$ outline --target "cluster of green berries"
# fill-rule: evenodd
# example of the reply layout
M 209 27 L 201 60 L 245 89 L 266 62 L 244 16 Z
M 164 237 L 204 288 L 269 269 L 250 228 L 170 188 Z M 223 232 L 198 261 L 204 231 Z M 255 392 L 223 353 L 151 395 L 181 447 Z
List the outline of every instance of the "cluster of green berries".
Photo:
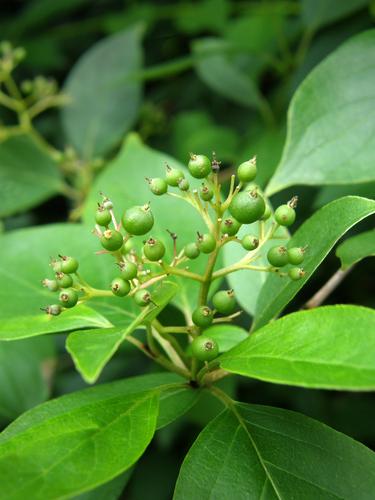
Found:
M 48 314 L 55 316 L 59 315 L 64 309 L 68 309 L 74 307 L 80 298 L 78 292 L 79 288 L 75 282 L 73 275 L 77 272 L 79 265 L 77 260 L 73 257 L 60 255 L 60 259 L 51 261 L 51 266 L 55 274 L 53 279 L 46 278 L 42 281 L 42 285 L 52 292 L 59 292 L 59 302 L 43 308 Z
M 289 264 L 296 266 L 301 265 L 305 257 L 306 247 L 294 247 L 288 248 L 284 246 L 274 246 L 268 250 L 267 256 L 268 262 L 274 267 L 279 269 Z M 298 280 L 305 276 L 305 271 L 300 267 L 293 267 L 288 270 L 288 276 L 294 281 Z

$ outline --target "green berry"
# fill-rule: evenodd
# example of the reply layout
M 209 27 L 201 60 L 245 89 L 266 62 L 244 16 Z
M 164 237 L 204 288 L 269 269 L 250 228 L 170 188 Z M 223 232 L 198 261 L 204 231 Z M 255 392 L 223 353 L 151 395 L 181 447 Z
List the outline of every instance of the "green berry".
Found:
M 110 211 L 107 209 L 103 207 L 105 206 L 100 205 L 97 210 L 95 216 L 95 220 L 97 224 L 101 226 L 106 227 L 110 224 L 112 218 L 111 217 Z
M 203 182 L 199 189 L 199 194 L 200 196 L 203 201 L 211 201 L 214 195 L 214 194 L 213 190 L 211 186 Z
M 68 274 L 75 273 L 77 270 L 79 266 L 78 261 L 73 257 L 65 256 L 61 256 L 62 261 L 61 268 L 62 272 Z
M 265 211 L 265 203 L 263 197 L 255 190 L 249 192 L 245 191 L 238 193 L 233 199 L 230 204 L 229 209 L 232 216 L 238 221 L 245 224 L 249 224 L 261 219 Z
M 302 263 L 304 259 L 305 249 L 301 247 L 295 247 L 288 249 L 288 259 L 289 263 L 294 265 L 298 265 Z
M 64 307 L 69 308 L 73 307 L 77 304 L 78 300 L 78 295 L 76 291 L 70 288 L 63 290 L 60 294 L 59 298 L 60 302 Z
M 58 316 L 62 311 L 62 310 L 61 306 L 57 304 L 53 304 L 48 306 L 43 309 L 47 314 L 54 316 Z
M 227 234 L 229 236 L 235 236 L 239 230 L 242 224 L 232 217 L 228 217 L 223 220 L 221 227 L 221 231 L 223 234 Z
M 306 273 L 305 272 L 302 268 L 296 267 L 292 267 L 294 268 L 289 269 L 288 274 L 290 278 L 294 281 L 296 281 L 304 277 Z
M 203 155 L 198 155 L 192 154 L 189 162 L 188 167 L 190 174 L 194 177 L 199 179 L 207 177 L 212 171 L 211 162 L 207 156 Z
M 167 184 L 173 187 L 177 187 L 180 181 L 184 178 L 184 174 L 182 170 L 174 168 L 167 166 L 166 169 L 166 180 Z
M 48 289 L 49 290 L 53 292 L 57 291 L 59 287 L 57 280 L 51 280 L 46 278 L 42 281 L 42 285 Z
M 131 287 L 129 281 L 127 281 L 121 278 L 115 278 L 111 283 L 111 289 L 114 295 L 121 297 L 128 295 L 131 289 Z
M 188 191 L 190 186 L 189 183 L 190 182 L 186 179 L 184 178 L 179 181 L 178 186 L 181 191 Z
M 193 242 L 188 244 L 184 247 L 184 255 L 190 259 L 195 259 L 200 255 L 200 251 L 198 247 L 197 243 Z
M 270 264 L 275 267 L 281 267 L 285 266 L 288 262 L 288 255 L 286 247 L 282 246 L 274 246 L 269 250 L 267 254 L 267 258 Z
M 227 315 L 231 314 L 235 308 L 236 304 L 236 300 L 235 299 L 233 290 L 224 290 L 218 292 L 213 296 L 212 301 L 214 307 L 218 312 L 222 314 Z
M 127 261 L 125 262 L 121 262 L 119 265 L 121 273 L 121 277 L 126 280 L 131 280 L 137 277 L 138 271 L 137 265 L 131 262 Z
M 216 247 L 216 241 L 214 237 L 210 234 L 202 234 L 204 235 L 199 234 L 198 236 L 198 240 L 197 244 L 200 251 L 206 254 L 208 254 L 214 251 Z
M 127 210 L 123 216 L 122 220 L 123 226 L 128 233 L 132 235 L 143 235 L 150 231 L 154 224 L 154 218 L 150 208 L 149 204 L 142 206 L 135 206 Z
M 240 165 L 237 170 L 237 175 L 240 181 L 243 182 L 250 182 L 254 180 L 256 176 L 257 172 L 256 162 L 256 158 L 255 157 L 250 160 L 246 161 L 241 164 Z
M 259 239 L 255 236 L 251 234 L 247 234 L 249 235 L 245 235 L 241 241 L 242 246 L 245 250 L 249 251 L 253 251 L 254 250 L 258 247 L 259 243 Z
M 56 279 L 57 283 L 60 288 L 69 288 L 73 285 L 73 281 L 72 277 L 68 274 L 65 274 L 61 272 L 62 273 L 56 273 Z
M 218 345 L 216 341 L 203 335 L 198 337 L 197 337 L 192 341 L 191 346 L 191 350 L 194 357 L 201 361 L 210 361 L 214 359 L 218 356 L 219 352 Z
M 153 194 L 160 196 L 166 193 L 168 189 L 168 185 L 166 181 L 164 179 L 160 178 L 155 178 L 150 180 L 150 188 Z
M 126 255 L 134 249 L 134 243 L 132 239 L 128 239 L 123 245 L 121 249 L 122 254 Z
M 51 262 L 51 266 L 55 273 L 56 272 L 62 272 L 62 262 L 59 260 L 52 260 Z
M 136 304 L 142 307 L 146 306 L 151 303 L 152 298 L 150 292 L 144 289 L 141 289 L 136 292 L 134 296 L 134 301 L 135 299 Z
M 104 232 L 100 240 L 102 245 L 106 250 L 113 251 L 119 250 L 122 247 L 123 243 L 123 237 L 121 233 L 119 231 L 115 230 L 109 230 L 109 229 L 105 231 Z
M 192 314 L 192 319 L 194 324 L 199 327 L 205 328 L 211 325 L 213 320 L 213 312 L 209 307 L 205 306 L 201 306 L 194 310 Z
M 151 192 L 156 195 L 158 196 L 162 195 L 166 193 L 168 189 L 168 185 L 166 181 L 164 179 L 160 178 L 154 178 L 152 179 L 146 179 L 149 183 Z
M 287 227 L 293 224 L 295 220 L 296 216 L 296 212 L 295 212 L 294 208 L 293 208 L 286 204 L 280 206 L 275 210 L 275 214 L 274 214 L 276 222 L 280 225 L 283 226 L 287 226 Z
M 165 247 L 163 243 L 159 240 L 153 239 L 154 238 L 149 238 L 146 242 L 143 248 L 143 250 L 144 254 L 148 260 L 152 261 L 156 261 L 161 260 L 165 253 Z
M 262 217 L 261 218 L 262 221 L 265 221 L 269 219 L 272 213 L 271 210 L 270 206 L 266 203 L 265 211 Z

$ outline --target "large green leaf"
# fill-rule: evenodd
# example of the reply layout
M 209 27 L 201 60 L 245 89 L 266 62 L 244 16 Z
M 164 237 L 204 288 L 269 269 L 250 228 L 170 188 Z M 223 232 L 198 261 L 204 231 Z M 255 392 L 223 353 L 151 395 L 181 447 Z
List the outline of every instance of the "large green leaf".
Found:
M 353 13 L 369 4 L 369 0 L 347 0 L 338 2 L 334 0 L 302 0 L 302 17 L 306 26 L 313 30 L 332 23 Z
M 375 390 L 375 311 L 363 307 L 342 305 L 321 307 L 288 315 L 258 330 L 240 344 L 221 357 L 221 366 L 227 371 L 271 382 L 292 385 L 315 388 L 350 390 Z
M 104 154 L 119 142 L 125 132 L 129 130 L 137 117 L 141 94 L 141 84 L 139 80 L 133 79 L 129 76 L 140 69 L 142 62 L 141 37 L 143 30 L 138 25 L 100 41 L 86 52 L 73 68 L 67 79 L 64 90 L 71 98 L 71 103 L 62 110 L 63 126 L 69 142 L 85 157 Z
M 53 277 L 49 263 L 50 257 L 60 254 L 76 256 L 80 264 L 79 270 L 92 286 L 107 289 L 118 271 L 113 259 L 107 255 L 94 255 L 101 247 L 96 238 L 92 235 L 89 227 L 77 224 L 58 224 L 18 230 L 3 235 L 0 250 L 0 297 L 4 305 L 0 310 L 0 338 L 20 338 L 29 334 L 35 335 L 44 333 L 82 328 L 109 327 L 110 323 L 125 325 L 132 321 L 139 309 L 130 298 L 110 298 L 90 301 L 90 306 L 106 316 L 107 321 L 100 314 L 90 312 L 90 308 L 78 306 L 58 317 L 50 318 L 40 311 L 40 307 L 57 302 L 58 296 L 42 287 L 40 282 L 45 276 Z
M 153 293 L 153 300 L 156 305 L 152 304 L 145 308 L 140 310 L 131 323 L 127 326 L 123 328 L 119 327 L 102 329 L 94 329 L 72 332 L 69 336 L 66 343 L 66 348 L 73 358 L 76 368 L 87 382 L 92 383 L 96 381 L 105 365 L 110 359 L 124 340 L 130 334 L 141 325 L 153 319 L 157 316 L 170 301 L 177 291 L 177 285 L 173 283 L 164 282 Z
M 354 37 L 342 46 L 316 67 L 300 86 L 292 100 L 288 114 L 288 133 L 282 159 L 268 187 L 267 194 L 272 194 L 289 186 L 300 184 L 314 185 L 331 184 L 356 184 L 375 180 L 374 156 L 375 146 L 375 123 L 373 111 L 375 102 L 375 67 L 372 55 L 375 48 L 375 30 L 371 30 Z
M 48 374 L 53 366 L 53 360 L 54 352 L 53 343 L 51 338 L 44 337 L 38 339 L 26 340 L 22 342 L 0 343 L 0 421 L 9 422 L 25 411 L 46 400 L 49 394 Z
M 298 229 L 290 241 L 289 246 L 309 246 L 303 265 L 307 275 L 298 281 L 292 281 L 287 278 L 283 279 L 273 274 L 268 277 L 260 292 L 256 306 L 255 318 L 253 328 L 259 328 L 278 315 L 304 285 L 341 236 L 354 225 L 371 214 L 375 213 L 375 201 L 360 197 L 348 196 L 332 202 L 319 210 Z
M 124 473 L 110 481 L 94 489 L 81 494 L 76 496 L 74 496 L 74 500 L 116 500 L 121 498 L 121 494 L 123 490 L 129 481 L 132 475 L 133 467 Z
M 230 57 L 230 53 L 233 49 L 232 45 L 225 40 L 214 38 L 203 38 L 194 42 L 192 47 L 193 52 L 196 56 L 196 70 L 200 78 L 211 88 L 218 93 L 241 105 L 258 108 L 261 104 L 262 100 L 253 76 L 250 76 L 240 69 Z
M 55 162 L 44 152 L 35 143 L 29 136 L 17 136 L 0 143 L 0 216 L 7 216 L 27 209 L 42 202 L 57 193 L 61 191 L 62 185 L 61 176 Z
M 375 454 L 363 445 L 315 420 L 290 411 L 265 406 L 237 404 L 231 409 L 227 409 L 212 421 L 200 434 L 185 458 L 176 486 L 174 500 L 197 499 L 243 500 L 256 499 L 317 499 L 332 500 L 340 498 L 351 499 L 372 499 L 375 486 Z
M 67 497 L 83 492 L 110 480 L 130 467 L 141 455 L 149 443 L 155 431 L 157 421 L 159 392 L 176 382 L 176 377 L 165 374 L 138 377 L 95 387 L 64 396 L 44 404 L 24 414 L 7 428 L 0 436 L 0 478 L 3 498 L 23 499 L 30 496 L 36 499 Z
M 150 201 L 155 220 L 154 227 L 149 234 L 163 241 L 167 249 L 166 258 L 172 258 L 172 241 L 166 230 L 174 231 L 178 236 L 177 244 L 180 251 L 187 242 L 196 241 L 197 231 L 207 231 L 198 213 L 185 202 L 167 195 L 155 196 L 151 193 L 144 177 L 165 177 L 165 164 L 182 169 L 185 167 L 166 154 L 153 150 L 142 144 L 137 136 L 132 134 L 126 140 L 122 150 L 117 157 L 96 180 L 87 201 L 84 217 L 88 223 L 92 223 L 98 199 L 98 192 L 102 191 L 113 200 L 115 213 L 120 217 L 126 208 L 135 205 L 141 205 Z M 190 309 L 196 308 L 197 283 L 190 280 L 176 278 L 181 287 L 179 292 L 175 297 L 174 302 L 189 313 Z M 207 257 L 202 255 L 196 261 L 189 263 L 189 269 L 202 275 L 206 265 Z M 189 180 L 193 186 L 199 186 L 199 181 L 195 182 L 190 176 Z M 142 242 L 145 237 L 139 237 L 137 241 Z M 172 187 L 171 192 L 177 192 Z
M 370 256 L 375 256 L 375 230 L 370 230 L 352 237 L 346 240 L 337 247 L 336 252 L 337 257 L 341 260 L 341 268 L 346 269 L 363 259 Z

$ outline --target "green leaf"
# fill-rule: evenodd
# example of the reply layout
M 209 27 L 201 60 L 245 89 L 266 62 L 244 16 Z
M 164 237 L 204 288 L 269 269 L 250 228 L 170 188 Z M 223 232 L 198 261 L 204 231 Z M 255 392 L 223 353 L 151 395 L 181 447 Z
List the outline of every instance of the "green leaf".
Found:
M 219 352 L 225 352 L 231 349 L 249 336 L 248 332 L 242 328 L 235 325 L 227 324 L 225 325 L 219 324 L 210 327 L 205 330 L 204 334 L 213 339 L 217 342 L 219 348 Z
M 158 429 L 165 427 L 190 410 L 198 401 L 201 396 L 201 391 L 198 389 L 190 387 L 188 383 L 187 383 L 171 388 L 162 392 L 160 396 L 160 408 L 157 425 Z
M 44 201 L 55 194 L 61 192 L 62 182 L 60 173 L 56 164 L 29 136 L 17 136 L 9 139 L 4 142 L 0 143 L 0 216 L 7 216 L 30 208 Z
M 8 422 L 14 419 L 20 414 L 46 400 L 49 394 L 48 380 L 43 371 L 49 373 L 54 355 L 54 346 L 51 338 L 45 338 L 26 340 L 22 342 L 0 343 L 0 420 Z
M 322 208 L 303 223 L 290 240 L 289 246 L 308 246 L 303 265 L 307 275 L 298 281 L 292 281 L 287 278 L 283 279 L 273 274 L 268 277 L 259 295 L 257 303 L 253 329 L 259 328 L 278 315 L 304 285 L 338 240 L 354 225 L 375 212 L 375 201 L 359 197 L 349 196 L 334 201 Z
M 314 388 L 346 390 L 375 390 L 375 311 L 363 307 L 341 305 L 343 306 L 329 306 L 290 314 L 256 331 L 242 343 L 221 357 L 221 365 L 224 369 L 238 374 L 276 383 Z
M 243 106 L 256 108 L 261 105 L 261 98 L 254 78 L 239 69 L 229 55 L 233 48 L 231 44 L 224 40 L 215 38 L 202 38 L 192 43 L 192 49 L 197 58 L 195 68 L 199 76 L 211 89 L 233 101 Z
M 130 75 L 140 69 L 142 62 L 141 37 L 143 29 L 138 25 L 100 41 L 87 51 L 76 64 L 69 75 L 64 87 L 64 92 L 71 97 L 72 102 L 62 110 L 62 117 L 64 129 L 68 140 L 84 157 L 89 158 L 96 155 L 102 155 L 118 144 L 124 133 L 128 131 L 134 123 L 137 117 L 141 96 L 141 84 L 139 80 L 132 79 Z
M 302 0 L 302 18 L 305 25 L 314 30 L 323 26 L 325 26 L 345 17 L 363 8 L 369 4 L 369 0 L 346 0 L 343 2 L 338 2 L 334 0 Z
M 64 396 L 46 403 L 24 414 L 7 428 L 0 436 L 0 479 L 2 487 L 2 495 L 7 498 L 21 499 L 32 495 L 34 499 L 67 497 L 84 492 L 108 481 L 120 474 L 136 462 L 147 447 L 155 431 L 157 421 L 159 392 L 176 382 L 176 377 L 165 374 L 159 374 L 133 378 L 95 387 Z
M 102 315 L 93 309 L 82 304 L 66 311 L 58 317 L 53 317 L 41 312 L 37 315 L 28 315 L 2 319 L 0 330 L 0 340 L 15 340 L 27 338 L 45 334 L 69 331 L 81 328 L 108 328 L 113 325 Z
M 216 498 L 224 500 L 231 499 L 242 500 L 266 498 L 271 499 L 335 499 L 342 498 L 355 500 L 359 499 L 372 498 L 375 485 L 375 454 L 363 445 L 315 420 L 287 410 L 255 405 L 235 404 L 231 409 L 226 410 L 213 420 L 200 434 L 185 458 L 181 468 L 174 495 L 174 500 L 196 499 L 205 500 Z
M 288 133 L 282 159 L 267 189 L 268 196 L 290 186 L 301 184 L 311 185 L 334 184 L 356 184 L 375 180 L 374 156 L 375 146 L 375 121 L 370 111 L 375 105 L 375 88 L 373 84 L 375 77 L 375 68 L 372 56 L 375 46 L 375 30 L 371 30 L 351 38 L 316 67 L 304 81 L 298 89 L 292 100 L 288 113 Z
M 50 257 L 60 254 L 74 256 L 79 260 L 80 266 L 79 270 L 83 277 L 94 287 L 108 289 L 111 281 L 117 274 L 116 266 L 109 259 L 104 266 L 103 261 L 109 256 L 98 256 L 94 253 L 102 247 L 86 225 L 74 224 L 57 224 L 13 231 L 2 235 L 2 244 L 0 248 L 0 298 L 5 307 L 0 308 L 0 339 L 11 339 L 82 328 L 104 328 L 116 325 L 127 325 L 132 321 L 139 309 L 130 298 L 107 297 L 90 301 L 90 307 L 81 304 L 57 317 L 50 318 L 39 308 L 57 302 L 59 294 L 50 292 L 40 285 L 41 280 L 47 276 L 54 277 L 49 265 Z
M 192 207 L 182 200 L 165 196 L 153 196 L 144 177 L 165 177 L 165 163 L 174 168 L 179 168 L 187 172 L 184 166 L 166 154 L 151 149 L 141 143 L 139 138 L 134 134 L 130 134 L 125 142 L 123 148 L 115 159 L 97 178 L 88 197 L 84 213 L 84 218 L 88 224 L 92 224 L 97 204 L 99 191 L 103 191 L 113 201 L 115 213 L 121 216 L 125 209 L 135 205 L 141 205 L 150 201 L 155 220 L 155 223 L 150 235 L 163 241 L 167 249 L 166 258 L 173 258 L 173 247 L 171 238 L 166 229 L 178 234 L 177 244 L 179 252 L 186 243 L 197 240 L 197 231 L 203 232 L 207 231 L 199 215 Z M 196 307 L 195 300 L 198 288 L 197 282 L 173 277 L 180 286 L 180 290 L 174 299 L 174 303 L 191 315 L 191 309 Z M 207 257 L 203 256 L 193 262 L 189 263 L 190 270 L 203 275 L 206 264 Z M 192 186 L 199 186 L 199 181 L 194 181 L 190 176 L 189 181 Z M 141 245 L 144 237 L 135 238 Z M 177 191 L 171 187 L 170 192 Z
M 93 383 L 97 380 L 104 367 L 124 340 L 130 334 L 142 324 L 150 321 L 156 317 L 170 301 L 177 291 L 177 285 L 173 283 L 164 282 L 153 293 L 153 300 L 157 306 L 152 304 L 145 308 L 140 310 L 138 314 L 130 324 L 124 328 L 119 327 L 102 329 L 97 329 L 72 332 L 68 337 L 66 343 L 66 349 L 71 355 L 76 367 L 86 382 Z
M 375 230 L 370 230 L 349 238 L 339 245 L 336 250 L 336 255 L 341 261 L 341 268 L 344 270 L 365 258 L 371 256 L 375 256 Z

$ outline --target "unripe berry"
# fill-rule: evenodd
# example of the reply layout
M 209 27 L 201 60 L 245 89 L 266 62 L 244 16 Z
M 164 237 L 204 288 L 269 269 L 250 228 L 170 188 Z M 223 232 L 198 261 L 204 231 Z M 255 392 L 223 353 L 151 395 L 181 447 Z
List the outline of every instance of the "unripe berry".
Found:
M 256 176 L 257 172 L 256 162 L 256 158 L 255 157 L 250 160 L 246 161 L 241 164 L 240 165 L 237 170 L 237 175 L 240 181 L 243 182 L 250 182 L 254 180 Z
M 188 164 L 189 171 L 192 176 L 199 179 L 207 177 L 212 171 L 211 162 L 207 156 L 203 155 L 198 155 L 192 154 Z
M 192 314 L 192 319 L 194 324 L 199 327 L 205 328 L 211 325 L 213 320 L 213 312 L 209 307 L 205 306 L 201 306 L 194 310 Z
M 207 234 L 202 234 L 204 235 L 199 234 L 197 244 L 200 251 L 206 254 L 208 254 L 214 251 L 216 247 L 216 241 L 214 237 L 210 234 L 209 233 Z
M 227 234 L 229 236 L 235 236 L 239 230 L 242 224 L 232 217 L 228 217 L 223 220 L 221 227 L 221 231 L 223 234 Z
M 265 221 L 269 219 L 272 213 L 271 210 L 271 209 L 267 202 L 266 204 L 265 211 L 262 217 L 261 218 L 262 221 Z
M 127 210 L 123 216 L 122 221 L 124 229 L 131 235 L 143 235 L 150 231 L 154 224 L 154 218 L 150 208 L 149 204 L 142 206 L 135 206 Z
M 288 260 L 290 264 L 297 265 L 301 264 L 304 260 L 305 248 L 299 247 L 294 247 L 289 249 L 288 250 Z
M 57 280 L 51 280 L 46 278 L 42 281 L 42 285 L 48 289 L 49 290 L 53 292 L 57 291 L 59 287 Z
M 112 218 L 111 217 L 110 211 L 107 209 L 102 205 L 100 205 L 97 210 L 95 216 L 95 220 L 97 224 L 101 226 L 106 227 L 110 224 Z
M 245 235 L 241 241 L 241 243 L 243 248 L 248 251 L 252 251 L 256 249 L 259 245 L 259 240 L 256 236 L 249 234 L 247 235 Z
M 283 226 L 287 226 L 287 227 L 293 224 L 295 220 L 296 216 L 296 213 L 294 209 L 290 206 L 286 204 L 280 206 L 275 210 L 275 214 L 274 214 L 276 222 L 280 225 Z
M 184 174 L 182 170 L 174 168 L 167 166 L 166 169 L 166 181 L 169 185 L 173 187 L 177 187 L 180 181 L 184 178 Z
M 195 259 L 200 255 L 200 251 L 198 247 L 197 243 L 193 242 L 188 244 L 184 247 L 184 255 L 190 259 Z
M 124 255 L 128 254 L 130 251 L 134 249 L 134 243 L 132 239 L 128 239 L 123 245 L 121 249 L 121 253 Z
M 68 274 L 65 274 L 61 272 L 62 273 L 56 273 L 56 279 L 57 283 L 60 288 L 68 288 L 72 286 L 73 285 L 73 281 L 72 277 Z
M 105 231 L 104 232 L 100 240 L 102 245 L 106 250 L 113 251 L 119 250 L 122 247 L 123 243 L 123 237 L 121 233 L 119 231 L 115 230 L 109 230 L 109 229 Z
M 137 305 L 141 306 L 139 307 L 144 307 L 151 303 L 152 298 L 150 292 L 144 289 L 141 289 L 136 292 L 134 296 L 134 299 Z
M 245 224 L 249 224 L 261 219 L 265 211 L 265 203 L 263 197 L 255 190 L 249 192 L 247 191 L 243 191 L 237 194 L 230 203 L 229 210 L 232 216 L 238 221 Z
M 160 196 L 166 193 L 168 189 L 168 185 L 166 181 L 164 179 L 160 178 L 154 178 L 146 180 L 149 182 L 151 192 L 156 195 Z
M 179 181 L 178 186 L 181 191 L 188 191 L 190 186 L 189 183 L 189 181 L 185 178 L 184 178 Z
M 137 266 L 133 263 L 128 261 L 124 262 L 121 262 L 119 265 L 121 273 L 121 277 L 126 280 L 130 280 L 135 279 L 138 273 L 138 269 Z
M 144 254 L 148 260 L 152 261 L 156 261 L 161 260 L 165 253 L 165 247 L 163 243 L 159 240 L 153 239 L 154 238 L 149 238 L 146 242 L 143 248 L 143 250 Z
M 61 256 L 62 261 L 61 268 L 62 272 L 68 274 L 75 273 L 77 270 L 79 266 L 77 259 L 73 257 L 65 256 Z
M 216 341 L 203 335 L 198 337 L 197 337 L 192 341 L 191 346 L 191 350 L 194 357 L 201 361 L 210 361 L 214 359 L 218 356 L 219 352 L 218 345 Z
M 111 283 L 111 289 L 114 295 L 121 297 L 128 295 L 131 289 L 131 287 L 129 281 L 127 281 L 121 278 L 115 278 Z
M 236 302 L 233 290 L 224 290 L 218 292 L 213 296 L 212 301 L 214 307 L 218 312 L 222 314 L 227 315 L 231 314 L 235 308 Z
M 77 292 L 73 289 L 66 289 L 61 292 L 59 298 L 60 302 L 63 306 L 67 308 L 71 308 L 75 306 L 77 304 L 78 300 L 78 296 Z
M 306 273 L 305 272 L 302 268 L 294 267 L 290 269 L 289 268 L 288 274 L 290 278 L 294 281 L 297 281 L 305 276 Z
M 62 311 L 62 310 L 61 306 L 57 304 L 53 304 L 48 306 L 43 309 L 47 314 L 54 316 L 58 316 Z
M 214 194 L 213 190 L 211 186 L 203 182 L 199 189 L 199 194 L 200 196 L 203 201 L 211 201 L 214 195 Z
M 288 255 L 286 247 L 282 246 L 274 246 L 269 250 L 267 254 L 267 258 L 270 264 L 275 267 L 281 267 L 285 266 L 288 262 Z

